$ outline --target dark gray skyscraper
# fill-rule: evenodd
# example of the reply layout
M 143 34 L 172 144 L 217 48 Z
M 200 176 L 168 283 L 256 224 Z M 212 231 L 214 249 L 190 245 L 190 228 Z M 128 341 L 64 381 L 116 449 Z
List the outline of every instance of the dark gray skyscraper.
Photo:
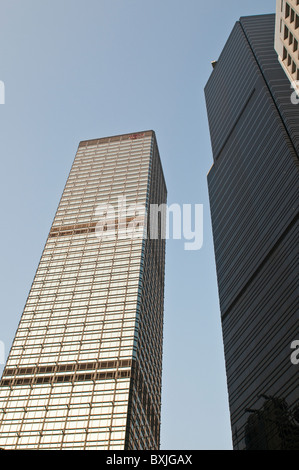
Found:
M 225 355 L 234 449 L 299 449 L 298 367 L 294 350 L 299 339 L 298 328 L 298 197 L 299 105 L 292 104 L 291 97 L 293 91 L 279 62 L 274 47 L 275 15 L 242 17 L 235 25 L 206 86 L 205 91 L 214 162 L 208 176 L 208 181 Z
M 165 240 L 159 233 L 155 240 L 146 235 L 147 219 L 150 205 L 166 203 L 166 188 L 154 131 L 84 141 L 80 143 L 33 282 L 6 365 L 0 385 L 0 447 L 7 449 L 95 449 L 99 450 L 158 449 L 160 444 L 160 424 L 164 282 Z

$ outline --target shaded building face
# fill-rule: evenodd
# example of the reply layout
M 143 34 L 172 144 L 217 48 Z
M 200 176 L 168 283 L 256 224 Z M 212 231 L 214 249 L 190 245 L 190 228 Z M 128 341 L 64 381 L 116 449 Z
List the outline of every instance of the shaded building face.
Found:
M 0 447 L 10 449 L 159 449 L 160 424 L 165 241 L 160 235 L 155 241 L 146 236 L 149 203 L 157 204 L 166 203 L 166 189 L 155 136 L 151 130 L 147 132 L 86 141 L 80 143 L 47 240 L 2 377 L 0 391 Z
M 205 91 L 214 162 L 208 176 L 208 182 L 221 313 L 234 449 L 263 448 L 262 442 L 275 442 L 276 448 L 283 448 L 282 440 L 278 437 L 279 419 L 270 431 L 268 424 L 253 437 L 261 412 L 265 418 L 266 400 L 283 400 L 292 416 L 293 408 L 298 400 L 298 366 L 291 361 L 292 343 L 298 339 L 298 300 L 297 285 L 298 267 L 296 260 L 298 253 L 298 188 L 299 116 L 299 106 L 292 104 L 291 97 L 292 89 L 278 61 L 274 46 L 275 15 L 266 15 L 241 18 L 236 24 L 206 86 Z M 292 421 L 295 430 L 298 425 L 297 421 Z

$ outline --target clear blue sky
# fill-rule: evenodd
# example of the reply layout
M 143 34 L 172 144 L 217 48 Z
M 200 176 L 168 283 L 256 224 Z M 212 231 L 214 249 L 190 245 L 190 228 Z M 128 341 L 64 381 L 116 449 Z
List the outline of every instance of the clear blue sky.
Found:
M 203 90 L 212 70 L 210 61 L 217 59 L 235 23 L 242 16 L 275 12 L 275 0 L 149 0 L 0 0 L 0 78 L 5 84 L 5 105 L 0 105 L 1 217 L 0 272 L 1 276 L 0 341 L 4 342 L 7 355 L 15 333 L 63 188 L 80 140 L 151 129 L 156 132 L 168 188 L 168 203 L 204 204 L 204 242 L 201 251 L 184 251 L 184 241 L 169 240 L 167 246 L 164 337 L 162 424 L 161 449 L 231 449 L 231 436 L 218 296 L 206 177 L 212 162 L 212 157 Z

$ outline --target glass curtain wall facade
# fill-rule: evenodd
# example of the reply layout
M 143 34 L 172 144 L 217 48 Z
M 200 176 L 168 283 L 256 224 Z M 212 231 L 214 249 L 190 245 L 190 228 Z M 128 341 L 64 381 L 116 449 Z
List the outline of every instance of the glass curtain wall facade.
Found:
M 9 355 L 0 384 L 0 447 L 6 449 L 158 449 L 160 444 L 160 426 L 165 240 L 161 235 L 154 240 L 140 234 L 139 228 L 146 233 L 149 203 L 166 203 L 166 188 L 154 131 L 147 132 L 117 136 L 80 142 L 73 164 L 56 213 Z M 118 212 L 120 197 L 128 207 L 121 220 Z M 115 217 L 101 209 L 107 204 L 115 209 Z M 136 203 L 146 210 L 140 215 L 136 208 Z
M 208 182 L 218 284 L 227 378 L 234 449 L 299 449 L 298 366 L 291 361 L 292 343 L 298 339 L 298 274 L 299 106 L 292 104 L 290 84 L 278 60 L 274 47 L 275 14 L 241 18 L 236 24 L 205 87 L 206 99 L 214 162 L 208 176 Z

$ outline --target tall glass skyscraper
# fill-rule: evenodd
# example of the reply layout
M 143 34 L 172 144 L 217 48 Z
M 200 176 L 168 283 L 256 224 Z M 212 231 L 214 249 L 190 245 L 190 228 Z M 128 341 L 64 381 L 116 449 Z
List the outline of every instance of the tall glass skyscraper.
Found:
M 298 253 L 299 135 L 299 105 L 292 104 L 291 97 L 293 91 L 274 50 L 275 15 L 242 17 L 236 24 L 213 70 L 205 89 L 214 163 L 208 175 L 208 181 L 223 335 L 233 441 L 235 449 L 299 449 L 299 411 L 298 366 L 292 358 L 294 344 L 298 339 Z
M 146 132 L 85 141 L 80 143 L 65 187 L 9 354 L 0 385 L 0 447 L 7 449 L 97 449 L 101 450 L 158 449 L 160 444 L 160 424 L 165 246 L 165 238 L 160 231 L 155 239 L 148 236 L 149 226 L 148 221 L 150 204 L 166 203 L 166 188 L 154 131 Z

